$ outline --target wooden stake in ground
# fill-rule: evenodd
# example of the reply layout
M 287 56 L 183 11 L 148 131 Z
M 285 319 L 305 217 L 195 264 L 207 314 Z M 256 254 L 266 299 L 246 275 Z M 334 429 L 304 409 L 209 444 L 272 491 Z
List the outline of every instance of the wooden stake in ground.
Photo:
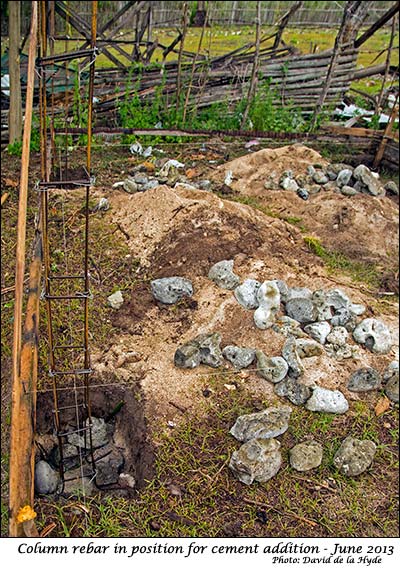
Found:
M 260 51 L 261 25 L 261 3 L 259 0 L 257 3 L 256 30 L 255 53 L 254 60 L 249 88 L 246 107 L 243 113 L 241 124 L 241 130 L 245 127 L 250 109 L 252 102 L 254 98 L 257 86 L 258 80 L 259 55 Z
M 20 15 L 21 7 L 21 2 L 17 2 L 13 1 L 8 3 L 9 15 L 9 66 L 10 88 L 10 104 L 8 120 L 9 128 L 9 143 L 11 144 L 21 140 L 22 132 L 22 106 L 21 93 L 20 70 L 20 31 L 21 19 Z
M 26 98 L 25 118 L 22 149 L 16 254 L 15 285 L 14 327 L 13 336 L 13 371 L 11 439 L 9 498 L 10 506 L 10 536 L 20 536 L 24 534 L 22 523 L 17 523 L 17 517 L 20 509 L 33 501 L 32 491 L 33 487 L 31 457 L 30 453 L 33 447 L 32 414 L 34 404 L 31 394 L 29 398 L 25 395 L 22 381 L 34 383 L 35 363 L 34 348 L 21 350 L 22 324 L 23 285 L 25 269 L 25 254 L 29 164 L 33 98 L 37 41 L 38 2 L 33 0 L 32 5 Z M 36 274 L 32 277 L 33 283 L 32 288 L 40 286 L 34 283 L 38 273 L 35 269 Z M 27 319 L 34 313 L 29 313 L 31 305 L 28 304 Z M 33 320 L 27 327 L 35 326 Z
M 398 109 L 399 111 L 398 104 L 399 98 L 398 95 L 396 101 L 393 107 L 391 115 L 385 130 L 383 136 L 373 163 L 373 168 L 377 168 L 379 165 L 383 157 L 388 138 L 390 137 L 395 121 L 398 115 Z

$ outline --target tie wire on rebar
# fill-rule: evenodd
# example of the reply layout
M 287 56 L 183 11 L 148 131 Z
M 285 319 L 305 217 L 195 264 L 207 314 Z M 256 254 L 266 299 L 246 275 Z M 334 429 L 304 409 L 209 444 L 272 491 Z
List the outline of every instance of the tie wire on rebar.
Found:
M 66 479 L 64 449 L 68 436 L 78 433 L 84 450 L 78 445 L 80 476 L 84 487 L 84 460 L 89 454 L 90 476 L 95 478 L 95 465 L 93 453 L 91 405 L 90 400 L 90 376 L 91 372 L 89 346 L 89 301 L 91 297 L 89 267 L 89 201 L 90 187 L 94 182 L 91 172 L 91 147 L 95 60 L 98 52 L 96 46 L 97 24 L 97 1 L 92 2 L 90 49 L 54 55 L 55 19 L 55 1 L 41 0 L 39 22 L 40 49 L 36 64 L 39 78 L 39 94 L 41 153 L 41 181 L 35 186 L 40 194 L 43 241 L 44 288 L 47 319 L 48 361 L 48 374 L 52 381 L 54 425 L 59 447 L 59 470 L 62 483 L 78 477 Z M 89 69 L 87 109 L 87 142 L 85 171 L 87 178 L 70 179 L 68 167 L 68 112 L 64 124 L 65 148 L 65 168 L 63 172 L 61 151 L 59 156 L 58 181 L 55 170 L 55 161 L 57 153 L 55 134 L 55 124 L 54 67 L 56 63 L 65 63 L 65 76 L 69 78 L 68 62 L 83 57 L 89 57 Z M 83 268 L 81 272 L 70 273 L 70 257 L 66 234 L 65 211 L 68 192 L 72 188 L 84 188 Z M 65 272 L 55 275 L 51 262 L 53 245 L 50 241 L 50 225 L 52 221 L 50 203 L 51 190 L 61 191 L 63 260 Z M 56 325 L 59 312 L 57 303 L 67 303 L 67 322 L 60 333 Z M 73 392 L 74 402 L 72 406 L 59 406 L 59 392 L 66 389 Z M 63 416 L 67 409 L 75 409 L 75 426 L 64 425 Z M 81 315 L 77 322 L 83 321 L 83 330 L 74 330 L 73 316 Z M 65 94 L 65 108 L 67 113 L 69 105 L 68 85 Z M 75 281 L 82 282 L 82 290 L 71 289 Z M 69 366 L 65 368 L 65 360 L 70 359 Z M 72 305 L 73 301 L 79 302 L 78 308 Z M 82 334 L 82 338 L 76 339 L 76 334 Z M 73 379 L 72 385 L 68 379 L 71 375 Z M 75 351 L 80 352 L 80 357 L 75 355 Z M 50 87 L 50 99 L 47 95 Z M 57 342 L 59 335 L 62 342 Z

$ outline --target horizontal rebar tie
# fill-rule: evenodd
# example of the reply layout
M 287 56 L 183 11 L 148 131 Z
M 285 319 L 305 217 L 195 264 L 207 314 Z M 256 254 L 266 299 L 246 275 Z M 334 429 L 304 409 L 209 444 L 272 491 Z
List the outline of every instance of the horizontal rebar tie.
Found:
M 75 429 L 77 430 L 71 430 L 64 432 L 58 432 L 56 433 L 57 437 L 63 437 L 74 434 L 85 432 L 91 430 L 91 425 L 80 428 Z
M 59 275 L 57 276 L 48 276 L 48 279 L 51 280 L 58 280 L 79 279 L 85 279 L 85 276 L 83 275 Z
M 68 295 L 53 295 L 45 293 L 44 292 L 43 298 L 53 300 L 67 300 L 80 299 L 92 298 L 92 296 L 91 292 L 77 292 L 79 293 Z
M 84 471 L 83 475 L 84 477 L 88 477 L 92 478 L 95 477 L 96 473 L 97 472 L 92 470 L 86 473 Z M 64 482 L 72 481 L 76 480 L 81 479 L 81 474 L 75 476 L 74 477 L 64 478 Z
M 60 407 L 56 410 L 57 409 L 53 409 L 53 413 L 54 413 L 70 409 L 82 408 L 86 408 L 89 406 L 85 403 L 79 403 L 81 404 L 77 404 L 66 406 Z
M 47 65 L 51 65 L 57 62 L 68 61 L 80 58 L 95 56 L 99 53 L 97 48 L 90 48 L 83 50 L 77 50 L 73 52 L 69 52 L 57 55 L 55 55 L 39 58 L 36 59 L 36 67 L 42 67 Z
M 67 375 L 81 375 L 90 374 L 94 371 L 91 369 L 72 369 L 68 370 L 62 371 L 57 371 L 49 370 L 49 375 L 50 377 L 54 376 Z M 79 388 L 86 388 L 83 386 L 81 387 L 76 387 Z
M 87 178 L 89 179 L 65 180 L 58 180 L 49 182 L 43 181 L 39 182 L 36 187 L 37 191 L 44 192 L 53 189 L 61 188 L 67 190 L 66 186 L 82 187 L 83 186 L 90 186 L 94 184 L 94 178 Z

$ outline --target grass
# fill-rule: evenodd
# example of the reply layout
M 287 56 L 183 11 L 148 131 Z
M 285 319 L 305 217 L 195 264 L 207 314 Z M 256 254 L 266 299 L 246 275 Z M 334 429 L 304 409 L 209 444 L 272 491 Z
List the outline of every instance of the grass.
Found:
M 86 500 L 84 507 L 87 516 L 82 517 L 83 505 L 77 513 L 77 505 L 69 503 L 63 506 L 42 502 L 38 505 L 40 525 L 45 526 L 54 521 L 57 525 L 51 536 L 130 537 L 217 537 L 232 536 L 247 537 L 368 536 L 396 536 L 397 520 L 394 494 L 388 493 L 388 486 L 395 484 L 392 458 L 396 451 L 396 436 L 382 426 L 388 421 L 396 423 L 396 411 L 392 410 L 377 418 L 366 405 L 357 403 L 346 416 L 312 413 L 294 406 L 288 431 L 280 437 L 283 462 L 281 469 L 273 479 L 263 484 L 243 485 L 233 478 L 228 465 L 232 452 L 241 445 L 228 433 L 238 414 L 257 411 L 274 402 L 254 401 L 244 386 L 232 392 L 223 389 L 223 379 L 213 376 L 204 380 L 214 390 L 197 415 L 187 416 L 182 424 L 169 433 L 159 432 L 155 476 L 133 499 L 101 496 Z M 344 477 L 334 467 L 331 460 L 346 435 L 378 441 L 379 445 L 373 468 L 357 478 Z M 294 445 L 311 437 L 320 442 L 325 450 L 322 466 L 313 472 L 298 473 L 288 464 L 288 450 Z
M 326 266 L 332 273 L 338 270 L 351 277 L 352 281 L 363 282 L 373 288 L 378 288 L 380 283 L 381 272 L 375 264 L 362 261 L 356 261 L 339 252 L 326 249 L 318 238 L 311 236 L 304 236 L 303 239 L 309 250 L 319 257 L 325 262 Z

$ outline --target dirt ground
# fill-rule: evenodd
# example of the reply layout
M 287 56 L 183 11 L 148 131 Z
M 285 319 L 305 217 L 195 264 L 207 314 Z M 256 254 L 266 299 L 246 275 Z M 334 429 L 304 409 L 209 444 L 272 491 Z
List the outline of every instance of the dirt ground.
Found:
M 160 186 L 147 192 L 128 195 L 120 190 L 97 190 L 98 196 L 106 196 L 111 203 L 110 220 L 122 227 L 133 258 L 148 269 L 148 279 L 170 276 L 181 276 L 192 280 L 195 292 L 193 298 L 170 308 L 153 300 L 148 285 L 141 283 L 124 295 L 124 305 L 112 315 L 113 325 L 121 331 L 104 350 L 97 350 L 92 359 L 97 375 L 113 366 L 120 380 L 127 380 L 133 374 L 139 375 L 145 396 L 146 415 L 150 425 L 157 426 L 180 422 L 183 416 L 179 409 L 196 409 L 206 385 L 210 369 L 180 370 L 173 365 L 173 358 L 176 348 L 201 333 L 220 332 L 223 346 L 233 344 L 261 349 L 271 356 L 279 355 L 285 338 L 272 330 L 260 331 L 254 326 L 252 313 L 239 305 L 231 292 L 219 288 L 207 278 L 209 267 L 223 259 L 234 259 L 234 271 L 243 279 L 254 278 L 259 280 L 282 279 L 290 286 L 308 287 L 313 290 L 339 287 L 356 303 L 363 303 L 368 307 L 366 315 L 381 318 L 391 327 L 395 342 L 390 354 L 378 357 L 358 346 L 359 358 L 339 362 L 325 355 L 306 360 L 305 383 L 316 381 L 324 387 L 341 389 L 350 400 L 357 400 L 359 396 L 345 389 L 350 373 L 361 366 L 375 366 L 381 370 L 396 356 L 398 348 L 396 305 L 382 305 L 378 311 L 368 288 L 341 275 L 334 276 L 326 270 L 322 261 L 307 249 L 301 230 L 281 219 L 269 217 L 249 206 L 223 199 L 210 192 L 198 190 L 179 184 L 174 187 Z M 389 198 L 375 198 L 363 195 L 349 198 L 333 192 L 326 192 L 313 196 L 306 202 L 291 193 L 265 189 L 264 184 L 272 169 L 278 178 L 285 169 L 302 174 L 309 164 L 327 164 L 319 153 L 300 144 L 275 149 L 266 149 L 249 154 L 222 165 L 215 171 L 214 179 L 222 181 L 226 171 L 232 170 L 236 179 L 232 187 L 242 195 L 256 197 L 284 217 L 296 216 L 328 247 L 366 259 L 390 260 L 398 249 L 397 232 L 397 204 Z M 214 373 L 246 384 L 254 395 L 273 398 L 272 386 L 252 372 L 243 372 L 237 377 L 227 365 L 225 370 Z M 137 362 L 124 362 L 123 355 L 132 351 L 138 353 Z M 340 215 L 344 220 L 339 228 L 332 226 Z

